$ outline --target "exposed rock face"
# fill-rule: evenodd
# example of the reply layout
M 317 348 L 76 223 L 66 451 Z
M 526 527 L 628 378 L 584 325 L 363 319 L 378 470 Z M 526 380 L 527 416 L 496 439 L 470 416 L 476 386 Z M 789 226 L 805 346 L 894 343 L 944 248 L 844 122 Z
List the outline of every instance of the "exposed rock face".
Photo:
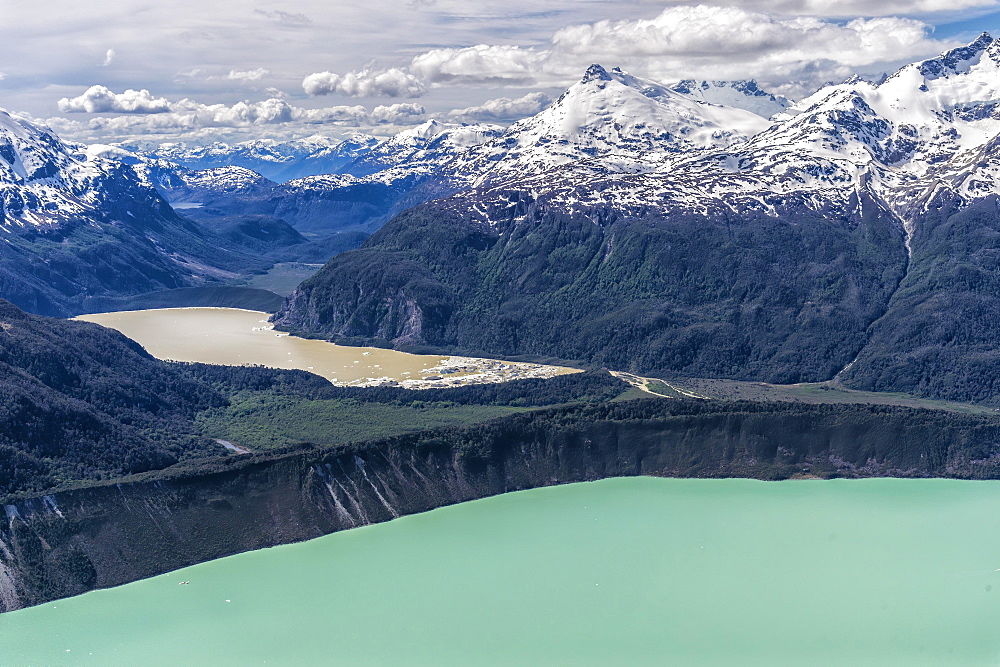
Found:
M 305 539 L 447 505 L 519 489 L 631 475 L 784 478 L 803 472 L 820 476 L 939 476 L 993 478 L 1000 476 L 1000 426 L 995 420 L 935 412 L 865 406 L 809 406 L 794 404 L 698 403 L 646 400 L 584 408 L 557 409 L 511 417 L 470 428 L 426 432 L 351 446 L 206 462 L 196 469 L 173 469 L 118 483 L 64 492 L 7 505 L 0 521 L 0 610 L 10 610 L 102 587 L 109 587 L 225 555 Z

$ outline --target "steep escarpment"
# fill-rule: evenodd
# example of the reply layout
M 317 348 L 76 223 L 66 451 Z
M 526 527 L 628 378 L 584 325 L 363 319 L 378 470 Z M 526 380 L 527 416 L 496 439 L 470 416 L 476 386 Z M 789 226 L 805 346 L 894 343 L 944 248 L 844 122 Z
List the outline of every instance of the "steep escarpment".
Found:
M 995 419 L 907 409 L 866 406 L 685 402 L 652 399 L 594 406 L 554 409 L 509 417 L 469 428 L 436 430 L 334 448 L 303 447 L 283 453 L 210 461 L 145 474 L 120 481 L 11 503 L 0 526 L 0 609 L 9 610 L 96 588 L 112 586 L 220 556 L 321 535 L 507 491 L 616 476 L 648 475 L 780 479 L 804 473 L 819 476 L 942 476 L 972 478 L 1000 478 L 1000 424 Z

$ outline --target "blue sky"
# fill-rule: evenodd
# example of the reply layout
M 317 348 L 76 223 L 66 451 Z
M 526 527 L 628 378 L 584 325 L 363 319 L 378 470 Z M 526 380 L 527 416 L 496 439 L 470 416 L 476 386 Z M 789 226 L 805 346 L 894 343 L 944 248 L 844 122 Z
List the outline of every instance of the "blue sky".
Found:
M 263 2 L 195 0 L 117 0 L 103 5 L 66 0 L 42 0 L 36 3 L 9 3 L 2 13 L 5 34 L 17 37 L 0 41 L 0 107 L 45 121 L 65 136 L 88 142 L 139 138 L 201 142 L 259 137 L 338 136 L 362 129 L 384 135 L 434 116 L 464 121 L 507 122 L 536 111 L 596 61 L 664 82 L 686 78 L 756 78 L 763 87 L 791 97 L 802 97 L 826 82 L 893 69 L 968 41 L 986 29 L 1000 34 L 1000 0 L 882 0 L 760 0 L 695 4 L 669 0 L 509 0 L 494 8 L 468 0 L 367 0 L 363 4 L 312 0 Z
M 983 15 L 975 15 L 965 18 L 948 17 L 936 25 L 935 35 L 944 38 L 960 38 L 964 39 L 984 32 L 989 32 L 995 36 L 1000 36 L 1000 10 Z

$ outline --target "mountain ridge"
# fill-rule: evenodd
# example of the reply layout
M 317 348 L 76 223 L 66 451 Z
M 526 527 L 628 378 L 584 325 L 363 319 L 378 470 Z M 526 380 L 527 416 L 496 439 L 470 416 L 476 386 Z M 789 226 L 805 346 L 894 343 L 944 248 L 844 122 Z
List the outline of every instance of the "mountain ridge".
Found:
M 666 155 L 640 155 L 616 166 L 605 154 L 532 171 L 531 165 L 509 180 L 481 178 L 476 186 L 403 213 L 376 233 L 362 249 L 336 257 L 294 293 L 274 320 L 283 328 L 327 335 L 503 353 L 542 353 L 644 372 L 792 382 L 838 379 L 849 386 L 920 393 L 952 399 L 997 401 L 990 374 L 1000 370 L 981 350 L 1000 341 L 990 325 L 1000 303 L 989 291 L 996 267 L 992 257 L 1000 115 L 993 97 L 1000 98 L 1000 43 L 985 35 L 968 46 L 907 66 L 876 84 L 858 78 L 820 90 L 744 141 Z M 929 339 L 905 321 L 915 303 L 935 303 L 918 311 L 920 323 L 952 317 L 967 324 Z M 581 85 L 606 84 L 613 74 L 592 68 Z

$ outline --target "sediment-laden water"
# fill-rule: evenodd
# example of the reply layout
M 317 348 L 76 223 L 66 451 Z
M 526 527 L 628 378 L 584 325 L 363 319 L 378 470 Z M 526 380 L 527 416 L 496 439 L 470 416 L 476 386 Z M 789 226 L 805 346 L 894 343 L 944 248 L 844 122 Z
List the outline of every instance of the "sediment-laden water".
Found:
M 384 381 L 398 382 L 403 386 L 446 386 L 451 383 L 553 376 L 575 369 L 477 359 L 452 358 L 438 355 L 414 355 L 386 349 L 342 346 L 323 341 L 303 339 L 272 330 L 267 313 L 225 308 L 179 308 L 105 313 L 85 315 L 76 318 L 116 329 L 144 346 L 150 354 L 161 359 L 231 365 L 256 364 L 277 368 L 309 370 L 338 384 L 377 384 Z

